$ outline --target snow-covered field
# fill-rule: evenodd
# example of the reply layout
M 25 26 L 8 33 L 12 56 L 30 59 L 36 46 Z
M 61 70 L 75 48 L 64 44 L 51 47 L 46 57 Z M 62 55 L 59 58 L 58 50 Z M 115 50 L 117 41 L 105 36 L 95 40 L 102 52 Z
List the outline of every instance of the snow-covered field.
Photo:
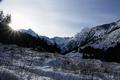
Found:
M 120 64 L 116 63 L 101 62 L 100 60 L 81 59 L 81 54 L 77 53 L 70 53 L 66 55 L 62 55 L 55 53 L 46 53 L 34 51 L 29 48 L 17 47 L 19 46 L 13 45 L 6 45 L 0 44 L 0 80 L 120 80 Z

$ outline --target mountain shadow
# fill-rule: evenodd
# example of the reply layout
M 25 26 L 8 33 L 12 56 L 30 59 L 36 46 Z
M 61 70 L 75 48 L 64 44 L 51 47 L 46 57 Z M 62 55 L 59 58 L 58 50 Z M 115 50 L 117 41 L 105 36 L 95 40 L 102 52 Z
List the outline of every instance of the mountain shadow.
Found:
M 38 49 L 36 50 L 40 51 L 55 52 L 59 52 L 59 47 L 55 44 L 49 44 L 48 45 L 47 40 L 39 38 L 39 36 L 37 37 L 35 37 L 29 34 L 18 31 L 13 30 L 8 24 L 11 22 L 11 17 L 7 15 L 8 16 L 4 16 L 2 11 L 1 13 L 0 11 L 0 42 L 6 44 L 14 44 L 25 47 L 30 47 L 34 49 Z

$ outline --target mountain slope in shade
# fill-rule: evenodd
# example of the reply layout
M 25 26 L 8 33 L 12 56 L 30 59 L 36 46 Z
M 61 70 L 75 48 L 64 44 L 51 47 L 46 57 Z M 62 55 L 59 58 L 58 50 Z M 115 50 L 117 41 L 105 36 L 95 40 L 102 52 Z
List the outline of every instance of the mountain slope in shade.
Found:
M 54 44 L 50 41 L 49 41 L 47 37 L 42 36 L 38 36 L 38 34 L 37 34 L 33 31 L 31 29 L 27 30 L 22 30 L 18 31 L 12 30 L 10 26 L 4 23 L 0 22 L 0 42 L 6 44 L 14 44 L 24 47 L 30 47 L 37 50 L 42 51 L 46 51 L 50 52 L 54 51 L 55 52 L 59 52 L 59 49 L 56 44 Z
M 53 42 L 57 44 L 61 51 L 61 53 L 62 53 L 68 50 L 68 47 L 67 46 L 71 40 L 71 37 L 55 37 L 51 39 Z
M 44 36 L 39 35 L 36 33 L 31 29 L 25 30 L 26 29 L 22 29 L 18 31 L 24 33 L 25 33 L 37 38 L 42 39 L 46 41 L 47 41 L 48 46 L 49 45 L 52 45 L 57 44 L 61 51 L 61 53 L 66 51 L 67 50 L 68 50 L 67 46 L 66 46 L 69 42 L 71 39 L 70 37 L 57 37 L 51 38 Z
M 38 35 L 36 32 L 31 29 L 25 30 L 27 29 L 20 29 L 19 32 L 25 33 L 30 35 L 36 38 L 37 38 L 47 41 L 47 44 L 51 45 L 55 43 L 49 38 L 50 37 Z

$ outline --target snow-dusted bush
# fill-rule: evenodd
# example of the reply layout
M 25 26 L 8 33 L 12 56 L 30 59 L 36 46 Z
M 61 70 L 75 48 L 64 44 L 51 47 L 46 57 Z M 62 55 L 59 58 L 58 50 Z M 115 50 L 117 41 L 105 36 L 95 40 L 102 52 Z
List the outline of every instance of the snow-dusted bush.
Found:
M 0 71 L 0 80 L 23 80 L 20 78 L 14 74 L 8 71 Z

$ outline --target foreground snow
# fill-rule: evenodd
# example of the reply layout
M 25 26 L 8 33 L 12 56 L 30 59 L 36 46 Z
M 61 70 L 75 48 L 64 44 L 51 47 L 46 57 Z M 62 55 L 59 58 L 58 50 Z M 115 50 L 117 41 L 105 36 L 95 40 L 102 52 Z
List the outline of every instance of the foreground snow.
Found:
M 120 64 L 116 63 L 112 63 L 102 62 L 98 60 L 95 60 L 81 59 L 81 54 L 77 53 L 70 53 L 64 56 L 56 53 L 45 53 L 34 51 L 28 48 L 24 48 L 13 45 L 6 45 L 0 44 L 0 80 L 120 80 Z

